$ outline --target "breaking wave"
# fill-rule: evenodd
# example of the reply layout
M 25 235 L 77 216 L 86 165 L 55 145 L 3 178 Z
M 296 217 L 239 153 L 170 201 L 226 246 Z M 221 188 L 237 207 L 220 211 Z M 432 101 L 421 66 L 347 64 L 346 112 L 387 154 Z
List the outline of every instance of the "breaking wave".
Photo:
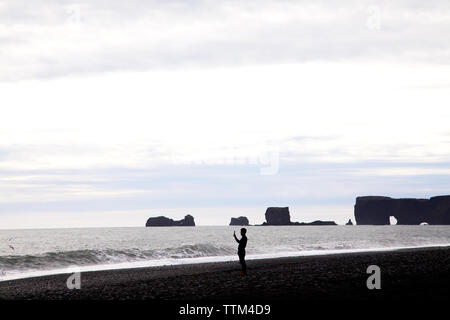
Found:
M 81 250 L 58 252 L 49 252 L 37 255 L 18 255 L 0 256 L 0 274 L 4 275 L 26 271 L 58 269 L 71 266 L 82 266 L 112 264 L 143 261 L 154 260 L 162 260 L 185 259 L 207 257 L 232 255 L 236 253 L 235 247 L 225 247 L 206 244 L 195 244 L 193 245 L 184 245 L 179 247 L 162 249 L 146 250 L 135 249 L 119 250 L 110 249 L 98 250 Z

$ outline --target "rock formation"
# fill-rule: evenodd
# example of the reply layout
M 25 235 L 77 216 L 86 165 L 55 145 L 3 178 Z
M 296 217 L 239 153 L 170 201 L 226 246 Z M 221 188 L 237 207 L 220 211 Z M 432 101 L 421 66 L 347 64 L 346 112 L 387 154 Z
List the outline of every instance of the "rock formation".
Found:
M 309 225 L 338 225 L 333 221 L 322 221 L 318 220 L 313 222 L 308 223 L 302 222 L 291 222 L 290 218 L 289 207 L 268 207 L 265 214 L 266 220 L 262 225 L 302 225 L 300 226 Z
M 347 225 L 353 225 L 353 223 L 351 219 L 350 218 L 346 224 Z
M 268 208 L 267 208 L 265 213 L 266 223 L 268 225 L 290 225 L 291 223 L 289 209 L 288 207 L 270 207 Z
M 249 221 L 247 217 L 243 216 L 241 216 L 237 218 L 231 218 L 230 224 L 228 225 L 233 226 L 247 226 L 249 225 Z
M 338 225 L 333 221 L 329 221 L 315 220 L 317 221 L 309 222 L 310 223 L 302 222 L 294 222 L 290 223 L 293 225 L 308 226 L 321 226 L 334 225 Z
M 395 217 L 398 225 L 418 225 L 425 222 L 431 225 L 450 225 L 450 196 L 443 196 L 433 197 L 429 199 L 395 199 L 387 197 L 373 196 L 367 196 L 365 197 L 357 197 L 354 209 L 355 217 L 357 225 L 389 225 L 391 216 Z
M 151 217 L 147 220 L 146 225 L 146 227 L 150 227 L 171 226 L 195 226 L 195 224 L 194 217 L 190 215 L 185 215 L 184 219 L 176 221 L 172 219 L 162 216 L 155 217 Z

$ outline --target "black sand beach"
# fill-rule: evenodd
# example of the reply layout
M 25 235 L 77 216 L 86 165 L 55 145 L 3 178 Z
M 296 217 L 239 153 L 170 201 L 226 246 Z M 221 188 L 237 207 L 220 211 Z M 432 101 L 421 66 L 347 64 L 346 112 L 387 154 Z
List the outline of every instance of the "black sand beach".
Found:
M 56 275 L 0 282 L 0 299 L 7 300 L 27 299 L 64 300 L 80 299 L 97 300 L 133 300 L 137 299 L 178 300 L 196 300 L 271 301 L 288 300 L 311 301 L 376 301 L 380 300 L 437 301 L 448 301 L 450 297 L 450 248 L 423 248 L 407 250 L 363 253 L 355 253 L 321 256 L 283 258 L 248 261 L 249 272 L 247 276 L 240 276 L 238 262 L 211 263 L 106 271 L 88 272 L 81 274 L 81 290 L 69 290 L 66 286 L 67 275 Z M 381 290 L 369 290 L 366 285 L 366 281 L 369 276 L 366 272 L 368 265 L 378 265 L 381 269 Z

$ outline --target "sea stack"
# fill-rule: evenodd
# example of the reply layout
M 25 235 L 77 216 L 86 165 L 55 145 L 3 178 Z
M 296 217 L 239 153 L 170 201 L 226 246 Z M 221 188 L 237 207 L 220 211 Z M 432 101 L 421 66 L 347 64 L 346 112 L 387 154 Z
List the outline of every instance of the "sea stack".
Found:
M 243 216 L 239 216 L 241 217 L 235 218 L 232 217 L 229 225 L 232 226 L 247 226 L 249 225 L 249 221 L 247 217 Z
M 172 219 L 162 216 L 155 217 L 151 217 L 147 220 L 146 225 L 146 227 L 153 227 L 174 226 L 195 226 L 195 224 L 194 217 L 190 215 L 185 215 L 184 219 L 176 221 Z
M 350 218 L 346 224 L 347 225 L 353 225 L 353 223 L 351 219 Z
M 431 225 L 450 225 L 450 195 L 444 196 L 433 197 L 429 199 L 418 199 L 414 198 L 400 199 L 396 199 L 388 197 L 378 196 L 373 196 L 357 197 L 355 205 L 354 212 L 357 225 L 390 225 L 390 217 L 394 217 L 397 221 L 397 225 L 419 225 L 423 223 L 427 223 Z
M 265 214 L 266 220 L 262 225 L 272 225 L 272 226 L 276 225 L 280 226 L 285 225 L 311 226 L 317 226 L 338 225 L 333 221 L 325 221 L 317 220 L 309 223 L 303 222 L 291 222 L 290 217 L 289 207 L 268 207 Z
M 291 225 L 289 207 L 268 207 L 266 210 L 265 214 L 266 222 L 267 225 Z

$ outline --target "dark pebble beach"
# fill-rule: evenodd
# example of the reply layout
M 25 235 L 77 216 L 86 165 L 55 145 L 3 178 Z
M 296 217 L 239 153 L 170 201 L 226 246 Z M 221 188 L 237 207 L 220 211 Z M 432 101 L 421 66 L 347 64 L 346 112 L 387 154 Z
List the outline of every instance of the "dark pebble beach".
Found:
M 352 253 L 318 256 L 278 258 L 274 259 L 248 260 L 248 275 L 242 277 L 236 255 L 236 262 L 209 263 L 89 272 L 81 273 L 81 289 L 68 289 L 66 285 L 68 274 L 39 277 L 0 282 L 0 299 L 5 300 L 87 300 L 174 300 L 261 301 L 293 300 L 304 301 L 393 301 L 397 300 L 410 301 L 450 301 L 450 248 L 440 247 L 378 252 Z M 367 268 L 371 265 L 380 266 L 381 276 L 381 289 L 368 290 L 366 283 L 368 277 Z

